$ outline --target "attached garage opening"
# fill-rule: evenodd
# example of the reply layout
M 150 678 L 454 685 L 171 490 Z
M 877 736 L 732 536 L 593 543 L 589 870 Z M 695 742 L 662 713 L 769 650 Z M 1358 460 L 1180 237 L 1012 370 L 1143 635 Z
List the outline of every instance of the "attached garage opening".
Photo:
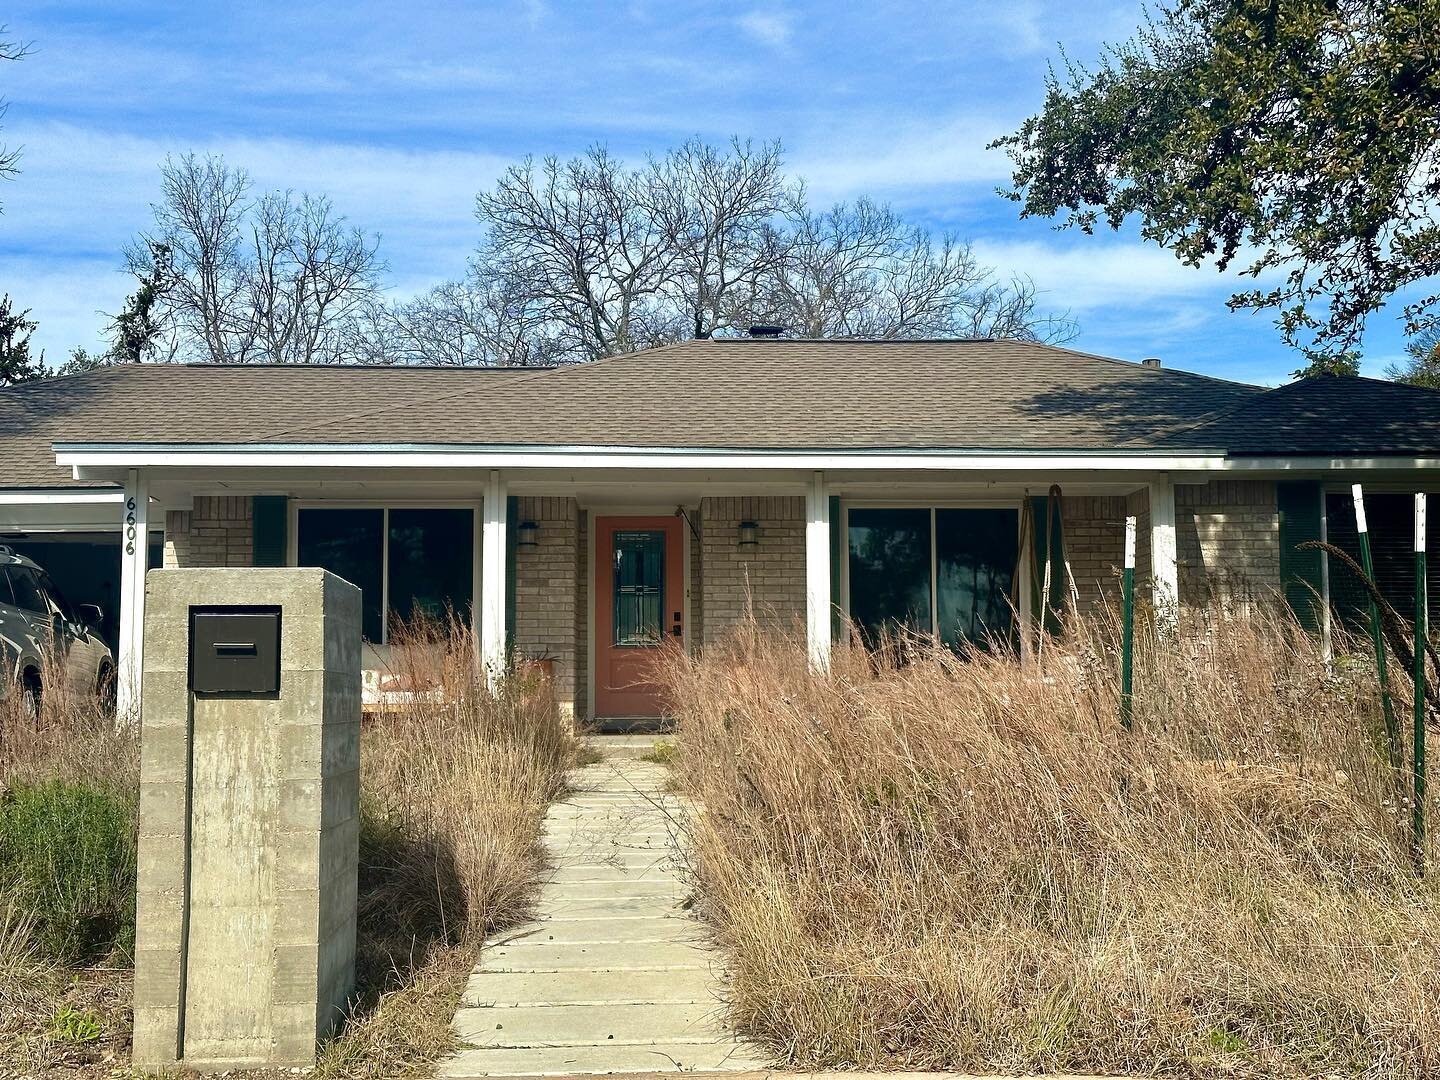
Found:
M 104 614 L 99 633 L 114 654 L 118 654 L 120 607 L 121 535 L 116 532 L 90 532 L 16 533 L 0 534 L 0 543 L 33 560 L 45 569 L 73 609 L 83 604 L 97 604 Z M 150 569 L 163 565 L 163 533 L 151 532 L 148 559 Z

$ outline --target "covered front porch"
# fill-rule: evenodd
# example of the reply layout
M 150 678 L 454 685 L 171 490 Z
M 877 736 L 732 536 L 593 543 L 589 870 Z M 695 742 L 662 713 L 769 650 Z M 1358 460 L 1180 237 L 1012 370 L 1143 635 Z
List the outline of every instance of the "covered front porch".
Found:
M 324 455 L 154 453 L 59 450 L 81 476 L 124 483 L 127 538 L 163 524 L 165 566 L 322 565 L 362 587 L 368 666 L 384 671 L 397 621 L 454 612 L 474 625 L 480 662 L 492 678 L 518 660 L 546 669 L 562 706 L 582 718 L 609 720 L 657 715 L 661 707 L 642 675 L 648 651 L 664 640 L 694 651 L 721 639 L 743 619 L 805 629 L 812 664 L 823 667 L 846 619 L 867 635 L 901 626 L 938 635 L 949 644 L 1020 632 L 1039 610 L 1047 536 L 1052 560 L 1052 602 L 1065 603 L 1061 558 L 1069 564 L 1077 605 L 1087 611 L 1118 585 L 1126 515 L 1141 521 L 1139 572 L 1158 607 L 1171 609 L 1183 599 L 1176 506 L 1215 502 L 1215 484 L 1250 484 L 1262 530 L 1274 530 L 1273 483 L 1222 480 L 1185 458 L 964 458 L 848 461 L 798 455 L 732 455 L 725 461 L 589 454 L 549 463 L 536 454 L 437 454 L 383 462 L 357 451 Z M 137 702 L 144 605 L 144 546 L 126 541 L 122 580 L 120 661 L 122 708 Z

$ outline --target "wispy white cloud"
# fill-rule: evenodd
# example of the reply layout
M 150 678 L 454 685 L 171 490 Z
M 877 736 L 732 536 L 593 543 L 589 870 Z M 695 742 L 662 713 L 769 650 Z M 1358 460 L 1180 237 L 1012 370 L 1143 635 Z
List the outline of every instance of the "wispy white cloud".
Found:
M 774 48 L 784 47 L 790 43 L 794 28 L 794 19 L 789 13 L 776 9 L 767 10 L 755 9 L 741 16 L 736 20 L 737 24 L 746 35 L 760 44 Z
M 984 263 L 1033 278 L 1038 287 L 1065 306 L 1083 314 L 1097 310 L 1213 294 L 1223 299 L 1236 285 L 1220 277 L 1212 270 L 1193 269 L 1180 263 L 1170 252 L 1141 242 L 1092 238 L 1078 243 L 1050 244 L 1034 241 L 1013 241 L 993 238 L 977 240 L 974 245 L 977 256 Z
M 907 201 L 933 194 L 925 189 L 979 184 L 984 192 L 1009 176 L 1005 154 L 986 149 L 987 143 L 1013 126 L 1001 118 L 970 112 L 925 120 L 889 118 L 869 112 L 843 117 L 843 121 L 820 124 L 792 142 L 791 165 L 797 175 L 803 176 L 817 201 L 850 200 L 864 194 L 885 197 L 905 194 Z

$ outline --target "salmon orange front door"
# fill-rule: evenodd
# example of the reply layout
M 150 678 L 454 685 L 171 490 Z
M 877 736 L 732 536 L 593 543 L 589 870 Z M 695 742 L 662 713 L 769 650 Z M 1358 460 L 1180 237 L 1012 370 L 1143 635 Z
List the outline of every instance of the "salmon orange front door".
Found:
M 680 519 L 670 516 L 647 517 L 599 517 L 596 522 L 595 639 L 595 713 L 597 718 L 656 717 L 662 713 L 662 702 L 651 671 L 658 649 L 666 643 L 683 644 L 684 587 L 683 582 L 683 537 Z

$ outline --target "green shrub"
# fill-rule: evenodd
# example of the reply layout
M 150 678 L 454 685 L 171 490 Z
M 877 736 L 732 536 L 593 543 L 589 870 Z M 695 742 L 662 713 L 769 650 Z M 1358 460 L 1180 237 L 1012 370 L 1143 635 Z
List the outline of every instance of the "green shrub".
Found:
M 82 782 L 49 780 L 13 785 L 0 799 L 0 892 L 9 895 L 33 920 L 35 937 L 43 951 L 61 962 L 77 962 L 106 952 L 116 946 L 127 949 L 133 944 L 134 916 L 135 848 L 134 807 L 122 798 Z

